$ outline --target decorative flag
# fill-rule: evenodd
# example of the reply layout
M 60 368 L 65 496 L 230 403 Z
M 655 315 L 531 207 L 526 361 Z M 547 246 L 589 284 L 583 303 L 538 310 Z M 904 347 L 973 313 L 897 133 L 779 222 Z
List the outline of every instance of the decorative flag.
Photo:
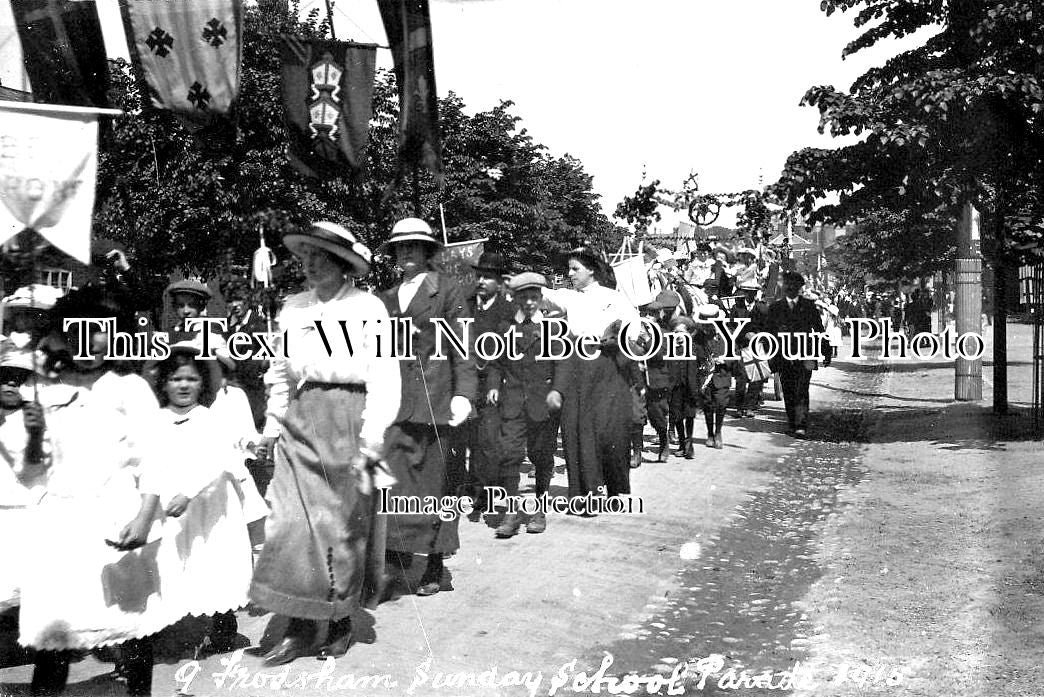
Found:
M 470 264 L 477 262 L 484 249 L 484 243 L 489 238 L 483 238 L 475 240 L 446 244 L 439 252 L 436 258 L 441 273 L 454 278 L 463 285 L 469 288 L 474 287 L 475 277 L 474 270 Z
M 242 25 L 241 0 L 126 0 L 120 3 L 132 58 L 147 82 L 153 107 L 174 111 L 189 127 L 207 126 L 216 116 L 229 114 L 239 92 Z
M 49 242 L 85 264 L 90 264 L 90 234 L 97 162 L 97 115 L 102 114 L 119 115 L 120 111 L 78 107 L 9 102 L 0 103 L 0 172 L 0 242 L 6 241 L 26 228 L 31 228 L 42 234 Z
M 441 183 L 442 177 L 441 145 L 429 6 L 428 0 L 377 0 L 393 56 L 400 103 L 399 155 L 400 173 L 405 165 L 421 165 L 433 173 Z
M 103 107 L 107 107 L 108 63 L 100 25 L 94 0 L 15 0 L 11 5 L 21 44 L 24 62 L 35 101 L 44 103 Z
M 276 262 L 274 254 L 266 245 L 264 238 L 263 230 L 259 228 L 260 247 L 254 252 L 252 260 L 252 276 L 253 280 L 261 284 L 265 289 L 269 288 L 272 282 L 272 268 Z
M 313 40 L 283 35 L 281 45 L 283 100 L 290 139 L 290 157 L 294 165 L 308 176 L 321 177 L 342 175 L 350 171 L 360 173 L 365 170 L 369 122 L 372 116 L 372 102 L 377 46 L 327 40 Z

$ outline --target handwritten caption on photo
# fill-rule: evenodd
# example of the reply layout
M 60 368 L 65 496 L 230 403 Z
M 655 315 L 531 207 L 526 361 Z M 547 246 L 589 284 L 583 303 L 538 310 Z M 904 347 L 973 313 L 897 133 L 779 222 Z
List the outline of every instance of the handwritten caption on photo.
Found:
M 896 664 L 841 664 L 825 669 L 814 670 L 798 661 L 786 669 L 754 671 L 729 665 L 721 653 L 677 662 L 670 673 L 631 673 L 615 676 L 609 673 L 616 659 L 606 652 L 598 669 L 592 672 L 580 668 L 578 659 L 570 660 L 545 677 L 542 671 L 501 670 L 496 664 L 483 671 L 444 671 L 434 669 L 434 659 L 430 658 L 417 665 L 408 679 L 400 680 L 387 673 L 363 674 L 337 672 L 336 659 L 327 658 L 316 671 L 292 671 L 290 665 L 268 672 L 254 670 L 242 663 L 244 651 L 238 650 L 219 660 L 224 669 L 205 675 L 199 661 L 190 661 L 178 667 L 174 677 L 181 695 L 190 695 L 194 683 L 197 690 L 210 690 L 210 683 L 218 691 L 257 694 L 258 690 L 310 690 L 322 693 L 352 692 L 367 695 L 386 690 L 389 694 L 430 695 L 437 691 L 455 695 L 485 695 L 489 689 L 524 688 L 531 697 L 565 694 L 660 695 L 682 695 L 715 688 L 719 690 L 812 690 L 822 687 L 837 687 L 846 684 L 864 688 L 894 688 L 902 685 L 908 669 Z

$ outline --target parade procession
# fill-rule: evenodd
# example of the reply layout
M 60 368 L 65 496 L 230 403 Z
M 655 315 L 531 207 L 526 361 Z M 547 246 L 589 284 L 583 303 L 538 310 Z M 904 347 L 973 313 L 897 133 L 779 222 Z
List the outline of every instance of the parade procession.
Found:
M 669 1 L 645 8 L 535 0 L 17 0 L 0 2 L 0 573 L 0 695 L 544 695 L 567 694 L 1038 695 L 1042 562 L 1038 461 L 1044 429 L 1044 116 L 1039 15 L 1019 0 L 909 8 L 899 0 L 784 4 Z M 864 75 L 833 64 L 858 51 Z M 854 80 L 848 93 L 808 84 Z M 648 174 L 659 170 L 682 183 L 672 189 Z

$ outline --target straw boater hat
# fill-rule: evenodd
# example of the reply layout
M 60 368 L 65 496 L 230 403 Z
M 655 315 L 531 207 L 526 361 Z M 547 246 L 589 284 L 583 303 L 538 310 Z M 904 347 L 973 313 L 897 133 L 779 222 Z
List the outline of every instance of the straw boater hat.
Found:
M 757 257 L 757 251 L 750 247 L 745 246 L 736 251 L 737 255 L 747 254 L 755 258 Z
M 709 320 L 718 319 L 722 313 L 720 307 L 714 304 L 704 304 L 699 307 L 698 311 L 698 315 L 701 320 Z
M 327 221 L 314 222 L 306 232 L 286 234 L 283 238 L 283 243 L 292 253 L 301 254 L 306 246 L 318 247 L 349 263 L 352 269 L 351 274 L 355 276 L 363 276 L 369 272 L 372 255 L 371 251 L 356 238 L 354 234 L 338 224 Z
M 762 290 L 760 286 L 757 282 L 753 280 L 748 279 L 741 282 L 738 286 L 738 290 L 751 290 L 755 291 Z
M 524 272 L 513 277 L 508 283 L 509 290 L 515 293 L 530 289 L 536 289 L 547 288 L 548 284 L 546 279 L 543 275 L 533 272 Z
M 5 370 L 13 370 L 24 371 L 26 374 L 34 372 L 36 368 L 33 352 L 27 348 L 20 348 L 10 341 L 3 341 L 0 345 L 0 371 Z
M 436 248 L 442 248 L 442 242 L 437 238 L 429 225 L 424 221 L 418 218 L 406 218 L 396 223 L 393 227 L 389 239 L 381 245 L 381 250 L 386 253 L 390 251 L 394 245 L 402 242 L 417 241 L 428 243 Z

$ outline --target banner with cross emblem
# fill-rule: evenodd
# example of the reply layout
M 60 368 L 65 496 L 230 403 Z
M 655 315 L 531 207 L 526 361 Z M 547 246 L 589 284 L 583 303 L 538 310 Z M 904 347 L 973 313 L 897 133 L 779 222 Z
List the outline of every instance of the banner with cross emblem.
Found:
M 360 174 L 365 170 L 369 123 L 372 115 L 372 102 L 377 46 L 330 40 L 314 40 L 282 35 L 281 47 L 283 99 L 290 143 L 291 162 L 307 176 L 326 177 Z
M 147 82 L 153 107 L 175 111 L 189 126 L 204 126 L 220 115 L 228 114 L 239 92 L 242 40 L 242 0 L 123 0 L 121 7 L 132 58 Z
M 24 58 L 25 69 L 30 81 L 34 101 L 55 104 L 106 107 L 109 79 L 106 52 L 95 1 L 72 2 L 68 0 L 21 0 L 10 4 L 16 24 Z

